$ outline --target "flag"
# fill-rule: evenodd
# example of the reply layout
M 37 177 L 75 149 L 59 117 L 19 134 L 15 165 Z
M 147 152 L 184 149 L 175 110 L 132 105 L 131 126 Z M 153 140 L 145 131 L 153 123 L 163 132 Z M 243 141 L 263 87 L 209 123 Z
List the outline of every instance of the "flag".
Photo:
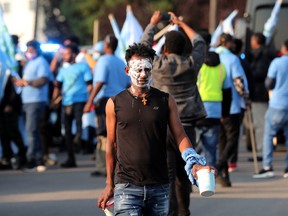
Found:
M 213 47 L 217 46 L 219 44 L 217 44 L 219 36 L 223 33 L 230 34 L 230 35 L 234 35 L 234 31 L 232 22 L 234 18 L 235 18 L 238 13 L 238 10 L 233 10 L 226 19 L 220 22 L 215 31 L 212 35 L 211 39 L 210 46 Z
M 14 53 L 15 53 L 13 42 L 11 36 L 8 31 L 8 29 L 5 23 L 3 17 L 2 8 L 0 5 L 0 52 L 2 53 L 0 61 L 1 61 L 2 65 L 9 69 L 10 69 L 13 74 L 16 73 L 17 69 L 17 62 L 14 57 Z
M 266 37 L 266 45 L 268 45 L 269 44 L 272 37 L 278 21 L 278 16 L 280 11 L 281 5 L 283 0 L 278 0 L 276 1 L 270 16 L 264 25 L 263 35 Z
M 115 36 L 118 40 L 118 44 L 117 48 L 115 52 L 115 56 L 116 55 L 122 59 L 124 61 L 125 61 L 122 54 L 120 54 L 126 51 L 125 46 L 121 37 L 121 35 L 120 30 L 115 18 L 112 14 L 109 14 L 108 19 L 109 17 L 110 23 L 111 25 Z
M 125 52 L 128 47 L 134 43 L 136 43 L 140 42 L 143 33 L 143 29 L 134 15 L 132 11 L 132 9 L 130 5 L 127 5 L 126 14 L 126 18 L 123 25 L 121 32 L 121 36 L 120 34 L 125 49 L 123 53 L 122 51 L 121 54 L 123 56 L 123 60 L 125 57 Z
M 125 61 L 125 54 L 126 50 L 131 44 L 140 42 L 143 32 L 143 30 L 133 13 L 130 5 L 127 6 L 126 14 L 126 18 L 123 25 L 121 32 L 120 31 L 119 27 L 113 15 L 111 14 L 108 16 L 114 33 L 118 40 L 118 46 L 115 53 L 118 56 L 124 61 Z

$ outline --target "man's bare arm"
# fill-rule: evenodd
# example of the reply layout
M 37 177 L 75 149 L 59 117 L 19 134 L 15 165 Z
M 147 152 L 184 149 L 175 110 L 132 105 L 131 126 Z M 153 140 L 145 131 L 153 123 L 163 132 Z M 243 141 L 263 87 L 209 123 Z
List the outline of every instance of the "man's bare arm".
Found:
M 113 196 L 114 192 L 114 174 L 116 159 L 115 161 L 116 150 L 115 146 L 116 128 L 116 118 L 114 110 L 114 104 L 111 98 L 107 101 L 106 108 L 106 121 L 107 133 L 106 154 L 106 170 L 107 174 L 106 181 L 106 185 L 101 195 L 98 199 L 98 207 L 104 209 L 108 200 Z

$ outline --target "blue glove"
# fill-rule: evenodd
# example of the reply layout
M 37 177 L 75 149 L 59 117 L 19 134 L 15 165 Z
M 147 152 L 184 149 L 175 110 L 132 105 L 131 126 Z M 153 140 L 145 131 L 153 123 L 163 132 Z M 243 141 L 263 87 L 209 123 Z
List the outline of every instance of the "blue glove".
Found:
M 192 174 L 192 168 L 194 164 L 198 164 L 204 166 L 206 165 L 206 159 L 202 156 L 198 154 L 197 153 L 193 148 L 186 148 L 182 153 L 182 157 L 183 159 L 186 163 L 185 167 L 184 167 L 189 179 L 193 185 L 194 185 L 198 186 L 195 179 L 194 178 Z

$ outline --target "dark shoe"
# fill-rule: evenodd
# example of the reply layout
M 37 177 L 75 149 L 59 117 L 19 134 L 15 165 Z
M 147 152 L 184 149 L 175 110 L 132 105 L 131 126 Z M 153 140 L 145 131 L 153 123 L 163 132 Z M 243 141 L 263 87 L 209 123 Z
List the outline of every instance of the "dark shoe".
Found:
M 105 176 L 106 176 L 106 174 L 98 171 L 95 171 L 90 173 L 91 177 Z
M 28 161 L 25 166 L 23 170 L 25 172 L 42 172 L 46 171 L 46 167 L 42 161 L 41 162 L 37 162 L 37 164 L 33 159 L 32 161 Z
M 288 178 L 288 166 L 284 171 L 283 178 Z
M 257 161 L 260 162 L 263 160 L 262 156 L 257 156 Z M 249 157 L 248 160 L 250 162 L 254 162 L 254 161 L 253 157 Z
M 220 169 L 217 177 L 218 182 L 223 186 L 221 187 L 230 187 L 232 186 L 229 175 L 228 169 L 224 168 L 226 169 Z
M 61 167 L 66 168 L 73 168 L 77 167 L 76 163 L 71 161 L 67 161 L 63 163 L 62 162 Z
M 229 179 L 222 177 L 224 176 L 218 175 L 217 178 L 218 182 L 223 186 L 221 187 L 231 187 L 232 185 Z
M 8 170 L 12 169 L 12 165 L 11 164 L 8 160 L 4 159 L 3 158 L 0 162 L 0 170 Z
M 264 168 L 261 170 L 260 171 L 258 174 L 253 175 L 253 178 L 269 178 L 274 177 L 274 175 L 273 168 L 271 167 L 268 169 L 264 169 Z

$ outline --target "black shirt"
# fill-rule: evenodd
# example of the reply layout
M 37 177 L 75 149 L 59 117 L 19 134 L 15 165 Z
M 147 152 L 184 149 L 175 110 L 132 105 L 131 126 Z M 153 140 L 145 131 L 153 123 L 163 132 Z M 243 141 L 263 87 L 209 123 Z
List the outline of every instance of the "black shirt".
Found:
M 114 103 L 116 116 L 116 139 L 117 147 L 116 170 L 115 183 L 131 183 L 137 185 L 152 185 L 165 184 L 169 182 L 168 178 L 166 156 L 166 143 L 167 127 L 169 115 L 169 107 L 168 105 L 169 95 L 152 87 L 146 98 L 148 103 L 145 106 L 141 98 L 133 96 L 127 89 L 123 91 L 114 97 L 112 99 Z

